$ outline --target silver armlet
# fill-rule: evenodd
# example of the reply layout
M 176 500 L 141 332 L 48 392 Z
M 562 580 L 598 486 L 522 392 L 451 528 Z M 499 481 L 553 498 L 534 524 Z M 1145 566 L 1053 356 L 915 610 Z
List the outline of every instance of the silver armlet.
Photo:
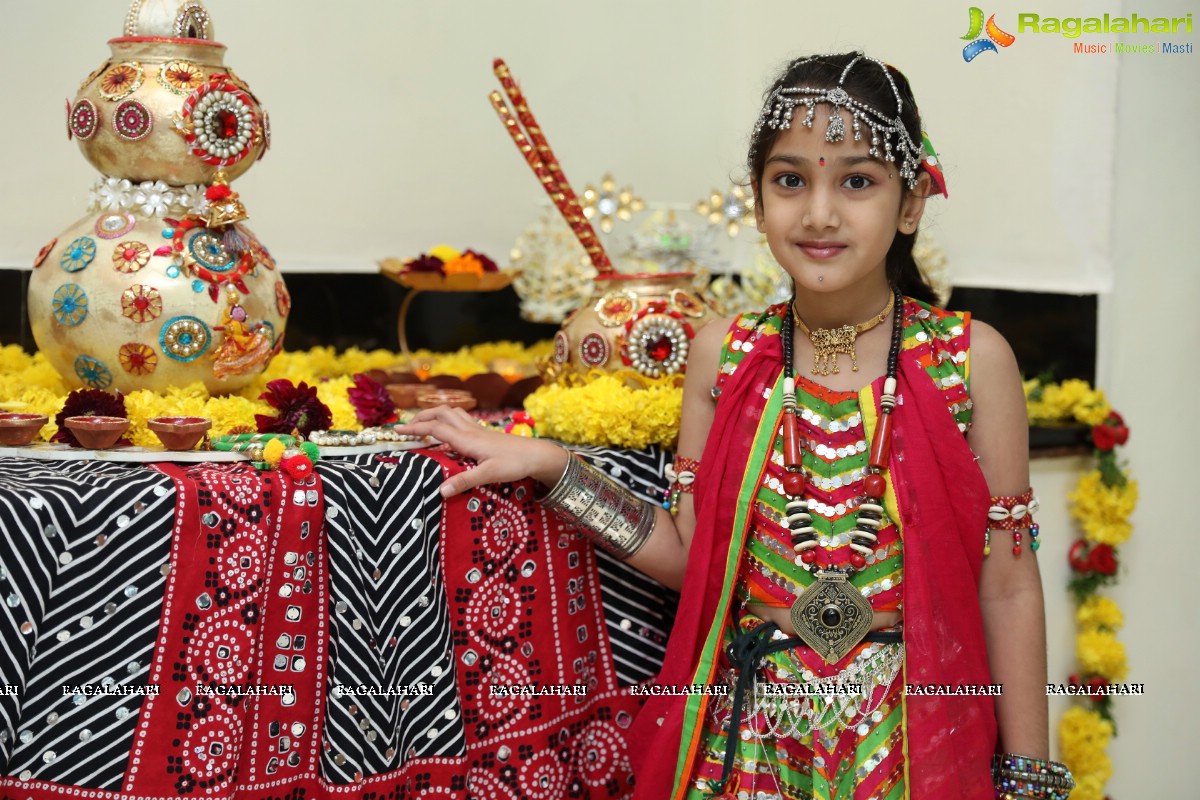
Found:
M 639 499 L 628 490 L 618 485 L 596 468 L 572 455 L 563 476 L 544 498 L 539 498 L 539 502 L 546 508 L 553 511 L 570 524 L 577 527 L 597 545 L 621 560 L 627 559 L 636 553 L 650 537 L 655 523 L 655 510 L 652 505 Z

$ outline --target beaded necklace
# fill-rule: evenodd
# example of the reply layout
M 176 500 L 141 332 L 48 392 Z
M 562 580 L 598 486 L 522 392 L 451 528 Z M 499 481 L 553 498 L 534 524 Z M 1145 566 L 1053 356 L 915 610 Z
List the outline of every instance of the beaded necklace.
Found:
M 817 569 L 815 581 L 798 596 L 790 611 L 791 622 L 797 633 L 830 664 L 840 660 L 870 632 L 873 614 L 871 606 L 847 579 L 853 572 L 865 566 L 865 555 L 871 555 L 883 517 L 886 481 L 882 473 L 887 467 L 892 425 L 891 415 L 895 409 L 898 363 L 903 331 L 903 298 L 898 289 L 893 288 L 894 301 L 891 308 L 894 318 L 884 387 L 880 402 L 882 413 L 873 432 L 864 484 L 864 494 L 855 513 L 855 527 L 851 534 L 851 566 L 844 570 L 836 568 Z M 797 566 L 811 572 L 816 558 L 817 537 L 812 522 L 813 503 L 805 494 L 807 479 L 803 466 L 803 456 L 797 411 L 793 357 L 794 329 L 800 322 L 792 297 L 783 326 L 784 393 L 782 423 L 784 470 L 783 485 L 787 496 L 786 515 Z

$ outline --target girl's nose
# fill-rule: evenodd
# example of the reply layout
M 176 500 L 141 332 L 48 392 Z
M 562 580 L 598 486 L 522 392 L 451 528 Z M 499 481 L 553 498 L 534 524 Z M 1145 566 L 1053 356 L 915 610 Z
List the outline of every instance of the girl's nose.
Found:
M 809 193 L 809 201 L 806 207 L 802 222 L 808 228 L 814 230 L 821 230 L 836 227 L 839 222 L 836 206 L 836 199 L 833 190 L 818 183 Z

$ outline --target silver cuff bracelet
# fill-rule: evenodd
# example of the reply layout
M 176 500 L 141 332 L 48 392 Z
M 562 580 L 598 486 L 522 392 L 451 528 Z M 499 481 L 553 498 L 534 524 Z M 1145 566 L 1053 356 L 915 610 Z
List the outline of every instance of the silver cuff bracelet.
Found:
M 635 554 L 651 536 L 655 522 L 655 509 L 648 503 L 639 499 L 626 489 L 618 485 L 596 468 L 572 455 L 562 477 L 544 498 L 538 498 L 541 504 L 581 530 L 593 542 L 622 561 Z

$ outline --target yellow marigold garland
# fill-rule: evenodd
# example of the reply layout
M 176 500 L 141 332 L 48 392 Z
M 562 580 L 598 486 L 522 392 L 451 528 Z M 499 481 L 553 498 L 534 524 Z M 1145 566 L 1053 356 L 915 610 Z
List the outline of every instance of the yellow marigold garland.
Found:
M 1112 775 L 1112 763 L 1105 751 L 1114 732 L 1112 723 L 1102 717 L 1097 711 L 1075 705 L 1063 714 L 1059 727 L 1060 746 L 1062 759 L 1071 767 L 1077 788 L 1071 793 L 1072 800 L 1104 800 L 1103 786 Z
M 1068 380 L 1056 385 L 1036 378 L 1024 384 L 1030 424 L 1058 424 L 1074 421 L 1089 426 L 1097 466 L 1083 475 L 1069 498 L 1071 516 L 1079 523 L 1083 534 L 1070 548 L 1069 559 L 1073 574 L 1069 587 L 1076 600 L 1076 654 L 1081 672 L 1070 676 L 1069 682 L 1096 692 L 1063 713 L 1058 728 L 1062 759 L 1070 767 L 1077 783 L 1071 800 L 1104 800 L 1104 788 L 1114 769 L 1105 750 L 1116 731 L 1112 716 L 1112 696 L 1100 693 L 1111 683 L 1123 681 L 1129 672 L 1125 648 L 1115 635 L 1125 622 L 1120 607 L 1109 598 L 1098 595 L 1098 589 L 1115 583 L 1119 564 L 1116 548 L 1128 541 L 1132 533 L 1130 519 L 1138 499 L 1138 488 L 1116 456 L 1116 448 L 1126 442 L 1130 433 L 1122 417 L 1112 409 L 1102 391 L 1091 388 L 1084 380 Z
M 558 383 L 541 386 L 525 400 L 525 409 L 537 422 L 538 435 L 557 439 L 570 444 L 603 445 L 639 449 L 655 444 L 673 450 L 677 438 L 682 409 L 682 374 L 651 380 L 632 371 L 606 373 L 595 370 L 585 376 L 566 374 Z
M 1076 610 L 1076 623 L 1081 630 L 1108 630 L 1114 632 L 1123 627 L 1124 621 L 1123 614 L 1119 606 L 1111 599 L 1097 595 L 1093 595 L 1082 602 Z
M 1138 491 L 1136 482 L 1127 481 L 1123 484 L 1106 485 L 1102 472 L 1097 469 L 1085 473 L 1081 478 L 1075 491 L 1069 495 L 1071 516 L 1079 521 L 1089 541 L 1116 546 L 1124 543 L 1130 537 L 1132 530 L 1129 518 L 1137 503 Z

